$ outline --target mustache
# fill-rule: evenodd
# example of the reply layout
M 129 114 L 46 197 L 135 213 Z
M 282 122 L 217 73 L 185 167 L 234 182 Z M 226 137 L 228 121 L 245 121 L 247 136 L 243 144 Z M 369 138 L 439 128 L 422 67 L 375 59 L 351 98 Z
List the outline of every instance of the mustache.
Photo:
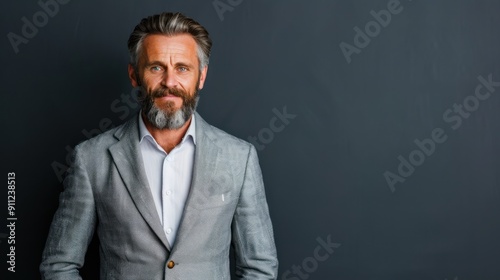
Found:
M 185 99 L 186 97 L 186 93 L 182 90 L 174 88 L 161 87 L 151 92 L 151 97 L 154 98 L 159 98 L 164 97 L 168 95 L 171 95 Z

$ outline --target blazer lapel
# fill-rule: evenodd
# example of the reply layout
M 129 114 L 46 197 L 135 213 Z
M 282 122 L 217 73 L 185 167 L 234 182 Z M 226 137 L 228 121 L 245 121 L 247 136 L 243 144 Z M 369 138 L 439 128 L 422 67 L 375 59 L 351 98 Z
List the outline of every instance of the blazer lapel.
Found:
M 184 207 L 183 215 L 181 220 L 173 249 L 178 248 L 185 242 L 190 242 L 186 237 L 193 225 L 197 223 L 199 216 L 198 210 L 203 204 L 207 203 L 207 198 L 215 191 L 210 189 L 212 179 L 214 174 L 219 174 L 217 173 L 219 154 L 219 147 L 213 141 L 210 136 L 210 126 L 195 112 L 196 122 L 196 144 L 194 160 L 193 173 L 190 191 Z
M 121 140 L 109 148 L 111 154 L 114 162 L 135 205 L 141 215 L 169 251 L 171 247 L 167 240 L 162 228 L 161 223 L 156 210 L 155 205 L 150 189 L 145 171 L 142 157 L 140 152 L 137 116 L 115 132 L 115 137 Z

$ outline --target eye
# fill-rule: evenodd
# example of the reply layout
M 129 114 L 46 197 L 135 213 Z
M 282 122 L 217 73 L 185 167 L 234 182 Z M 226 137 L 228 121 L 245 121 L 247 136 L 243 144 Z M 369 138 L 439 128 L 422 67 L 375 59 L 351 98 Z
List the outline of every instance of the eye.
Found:
M 162 68 L 159 66 L 153 66 L 149 69 L 153 72 L 158 72 L 162 71 Z
M 178 71 L 180 72 L 184 72 L 188 71 L 188 68 L 183 66 L 179 66 L 181 67 L 178 67 Z

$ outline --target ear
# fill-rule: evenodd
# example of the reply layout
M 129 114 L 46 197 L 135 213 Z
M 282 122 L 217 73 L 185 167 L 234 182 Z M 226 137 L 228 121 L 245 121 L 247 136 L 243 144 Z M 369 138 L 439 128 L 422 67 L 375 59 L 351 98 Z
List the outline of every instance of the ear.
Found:
M 135 87 L 139 86 L 138 77 L 136 77 L 136 72 L 134 67 L 130 64 L 128 64 L 128 75 L 131 83 L 133 87 Z
M 206 80 L 206 78 L 208 70 L 208 66 L 209 65 L 205 66 L 202 70 L 200 74 L 199 86 L 199 90 L 201 90 L 203 88 L 205 80 Z

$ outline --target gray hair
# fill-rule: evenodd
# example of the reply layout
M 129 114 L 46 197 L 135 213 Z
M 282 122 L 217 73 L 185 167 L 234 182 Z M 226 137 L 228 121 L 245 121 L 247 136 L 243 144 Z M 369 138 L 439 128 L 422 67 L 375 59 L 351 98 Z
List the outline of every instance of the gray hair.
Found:
M 143 40 L 149 35 L 156 34 L 160 34 L 168 36 L 172 36 L 182 34 L 190 34 L 196 42 L 197 46 L 197 53 L 200 66 L 200 71 L 209 64 L 209 60 L 212 43 L 207 30 L 197 22 L 192 19 L 187 17 L 180 13 L 173 13 L 165 12 L 160 14 L 150 16 L 142 19 L 140 23 L 135 27 L 128 40 L 128 47 L 130 55 L 130 62 L 135 69 L 137 67 L 138 57 L 142 47 Z

